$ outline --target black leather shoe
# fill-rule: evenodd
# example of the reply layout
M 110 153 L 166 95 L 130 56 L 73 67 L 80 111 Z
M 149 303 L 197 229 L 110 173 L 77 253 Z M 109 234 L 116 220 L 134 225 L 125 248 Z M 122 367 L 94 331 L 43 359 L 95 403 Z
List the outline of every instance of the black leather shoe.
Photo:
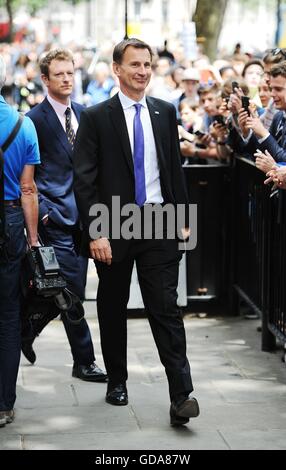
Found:
M 107 403 L 118 406 L 123 406 L 128 404 L 128 398 L 127 389 L 125 385 L 123 384 L 117 384 L 116 386 L 108 388 L 105 399 Z
M 107 374 L 99 368 L 95 363 L 92 364 L 88 366 L 84 365 L 76 365 L 74 364 L 72 371 L 72 376 L 80 379 L 85 381 L 96 382 L 106 382 L 107 380 Z
M 173 400 L 171 404 L 170 411 L 170 424 L 173 426 L 177 426 L 185 424 L 189 422 L 189 418 L 193 418 L 199 416 L 200 411 L 198 403 L 196 398 L 190 396 L 188 397 L 184 397 L 177 401 Z
M 34 350 L 33 349 L 32 345 L 34 340 L 29 339 L 27 340 L 22 340 L 22 342 L 21 349 L 23 354 L 26 358 L 31 364 L 34 364 L 36 360 L 36 355 Z

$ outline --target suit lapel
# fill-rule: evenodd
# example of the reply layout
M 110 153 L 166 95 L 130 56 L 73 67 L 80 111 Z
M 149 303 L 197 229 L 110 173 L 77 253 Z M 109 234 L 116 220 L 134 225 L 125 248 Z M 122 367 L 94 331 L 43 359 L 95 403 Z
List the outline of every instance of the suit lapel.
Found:
M 42 107 L 43 111 L 46 115 L 46 120 L 45 120 L 47 124 L 67 153 L 70 158 L 71 158 L 72 154 L 72 148 L 68 140 L 65 132 L 53 108 L 50 104 L 46 98 L 45 99 L 42 104 Z
M 127 127 L 124 112 L 117 94 L 110 100 L 109 105 L 110 117 L 116 132 L 117 133 L 122 145 L 124 155 L 126 159 L 128 165 L 131 171 L 132 175 L 134 175 L 134 167 L 132 155 Z
M 82 108 L 79 108 L 79 104 L 78 106 L 77 103 L 71 102 L 71 106 L 74 113 L 79 124 L 80 120 L 80 113 Z
M 146 100 L 149 111 L 153 132 L 156 147 L 159 165 L 159 167 L 161 171 L 166 168 L 166 164 L 164 156 L 164 152 L 163 150 L 161 136 L 162 136 L 161 121 L 161 117 L 159 109 L 150 97 L 146 97 Z

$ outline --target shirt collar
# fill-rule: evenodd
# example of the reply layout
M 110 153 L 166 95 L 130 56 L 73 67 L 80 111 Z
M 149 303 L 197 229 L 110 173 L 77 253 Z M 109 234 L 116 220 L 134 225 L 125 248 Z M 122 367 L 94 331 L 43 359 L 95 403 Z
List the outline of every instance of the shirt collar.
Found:
M 124 94 L 123 94 L 121 90 L 119 90 L 118 96 L 120 100 L 122 106 L 124 110 L 129 108 L 139 103 L 140 104 L 144 107 L 147 108 L 146 96 L 144 95 L 142 99 L 138 102 L 128 97 Z
M 47 99 L 51 105 L 54 109 L 57 114 L 60 115 L 64 116 L 67 108 L 68 107 L 72 108 L 71 107 L 71 102 L 69 99 L 69 103 L 66 105 L 63 104 L 55 100 L 48 94 L 47 97 Z

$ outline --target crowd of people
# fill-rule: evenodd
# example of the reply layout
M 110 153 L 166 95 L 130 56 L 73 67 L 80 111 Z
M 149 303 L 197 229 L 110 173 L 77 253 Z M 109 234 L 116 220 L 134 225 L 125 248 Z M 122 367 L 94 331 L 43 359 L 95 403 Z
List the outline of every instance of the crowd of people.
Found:
M 227 58 L 216 60 L 212 65 L 205 55 L 191 63 L 175 51 L 170 52 L 166 48 L 155 55 L 149 45 L 137 39 L 127 39 L 114 46 L 112 59 L 97 52 L 56 48 L 37 48 L 35 44 L 20 48 L 15 45 L 0 45 L 0 144 L 3 150 L 0 213 L 0 427 L 13 421 L 17 377 L 21 350 L 30 363 L 37 361 L 34 349 L 35 335 L 21 336 L 21 306 L 20 281 L 21 261 L 26 251 L 25 226 L 28 246 L 34 247 L 39 244 L 38 233 L 45 244 L 53 246 L 64 278 L 70 290 L 83 302 L 88 258 L 94 259 L 99 279 L 97 302 L 102 350 L 106 373 L 96 364 L 91 334 L 84 318 L 79 322 L 70 322 L 67 316 L 62 316 L 73 359 L 72 375 L 79 379 L 94 382 L 107 382 L 106 403 L 123 406 L 128 404 L 127 377 L 127 308 L 132 270 L 135 261 L 145 307 L 162 364 L 165 368 L 169 387 L 171 425 L 181 425 L 199 415 L 199 404 L 192 394 L 193 389 L 190 367 L 186 354 L 186 341 L 183 321 L 177 303 L 178 268 L 181 255 L 177 241 L 187 239 L 190 233 L 188 214 L 188 200 L 182 167 L 186 165 L 205 164 L 215 160 L 229 162 L 235 153 L 242 154 L 255 161 L 257 168 L 267 174 L 266 183 L 273 182 L 275 186 L 286 189 L 286 138 L 286 51 L 278 48 L 267 51 L 258 58 L 236 52 Z M 97 218 L 92 206 L 103 203 L 108 210 L 108 221 L 117 220 L 115 212 L 121 213 L 120 226 L 127 223 L 121 209 L 134 203 L 144 226 L 146 207 L 173 206 L 175 214 L 178 206 L 185 206 L 186 217 L 179 227 L 181 233 L 174 239 L 169 239 L 167 227 L 163 224 L 160 239 L 154 229 L 151 237 L 140 236 L 131 238 L 102 236 L 94 237 L 89 229 Z M 119 206 L 113 209 L 114 196 L 120 196 Z M 26 115 L 19 118 L 19 111 Z M 70 316 L 74 313 L 71 305 Z

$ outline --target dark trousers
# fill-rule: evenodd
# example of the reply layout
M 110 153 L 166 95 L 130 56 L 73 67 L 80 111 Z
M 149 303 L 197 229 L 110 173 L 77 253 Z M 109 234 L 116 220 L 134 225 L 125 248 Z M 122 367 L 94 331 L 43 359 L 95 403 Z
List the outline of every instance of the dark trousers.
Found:
M 16 399 L 16 384 L 19 366 L 21 347 L 20 306 L 20 272 L 21 260 L 25 251 L 24 224 L 23 213 L 21 207 L 8 207 L 5 209 L 6 217 L 6 231 L 9 239 L 5 245 L 5 251 L 0 256 L 0 411 L 12 410 Z
M 77 254 L 75 247 L 75 233 L 74 228 L 67 227 L 63 228 L 58 226 L 50 220 L 45 226 L 40 222 L 39 230 L 40 236 L 45 244 L 51 244 L 54 248 L 61 271 L 61 273 L 67 282 L 68 288 L 82 300 L 84 297 L 84 292 L 86 281 L 87 267 L 88 259 Z M 75 364 L 84 365 L 90 365 L 95 359 L 93 345 L 89 328 L 85 319 L 83 319 L 77 324 L 70 323 L 64 313 L 61 317 L 68 339 L 70 345 L 73 358 Z M 73 313 L 69 312 L 70 316 L 73 317 Z
M 184 324 L 177 303 L 178 268 L 181 254 L 178 250 L 178 244 L 176 240 L 132 240 L 128 255 L 123 261 L 113 263 L 109 266 L 100 262 L 96 262 L 99 279 L 97 299 L 99 325 L 101 334 L 102 351 L 110 384 L 125 383 L 128 377 L 127 368 L 127 305 L 129 297 L 130 284 L 134 260 L 136 264 L 139 282 L 146 311 L 156 345 L 159 353 L 160 359 L 165 369 L 169 385 L 169 391 L 171 399 L 176 395 L 182 393 L 190 393 L 193 389 L 189 364 L 186 354 L 186 342 Z

